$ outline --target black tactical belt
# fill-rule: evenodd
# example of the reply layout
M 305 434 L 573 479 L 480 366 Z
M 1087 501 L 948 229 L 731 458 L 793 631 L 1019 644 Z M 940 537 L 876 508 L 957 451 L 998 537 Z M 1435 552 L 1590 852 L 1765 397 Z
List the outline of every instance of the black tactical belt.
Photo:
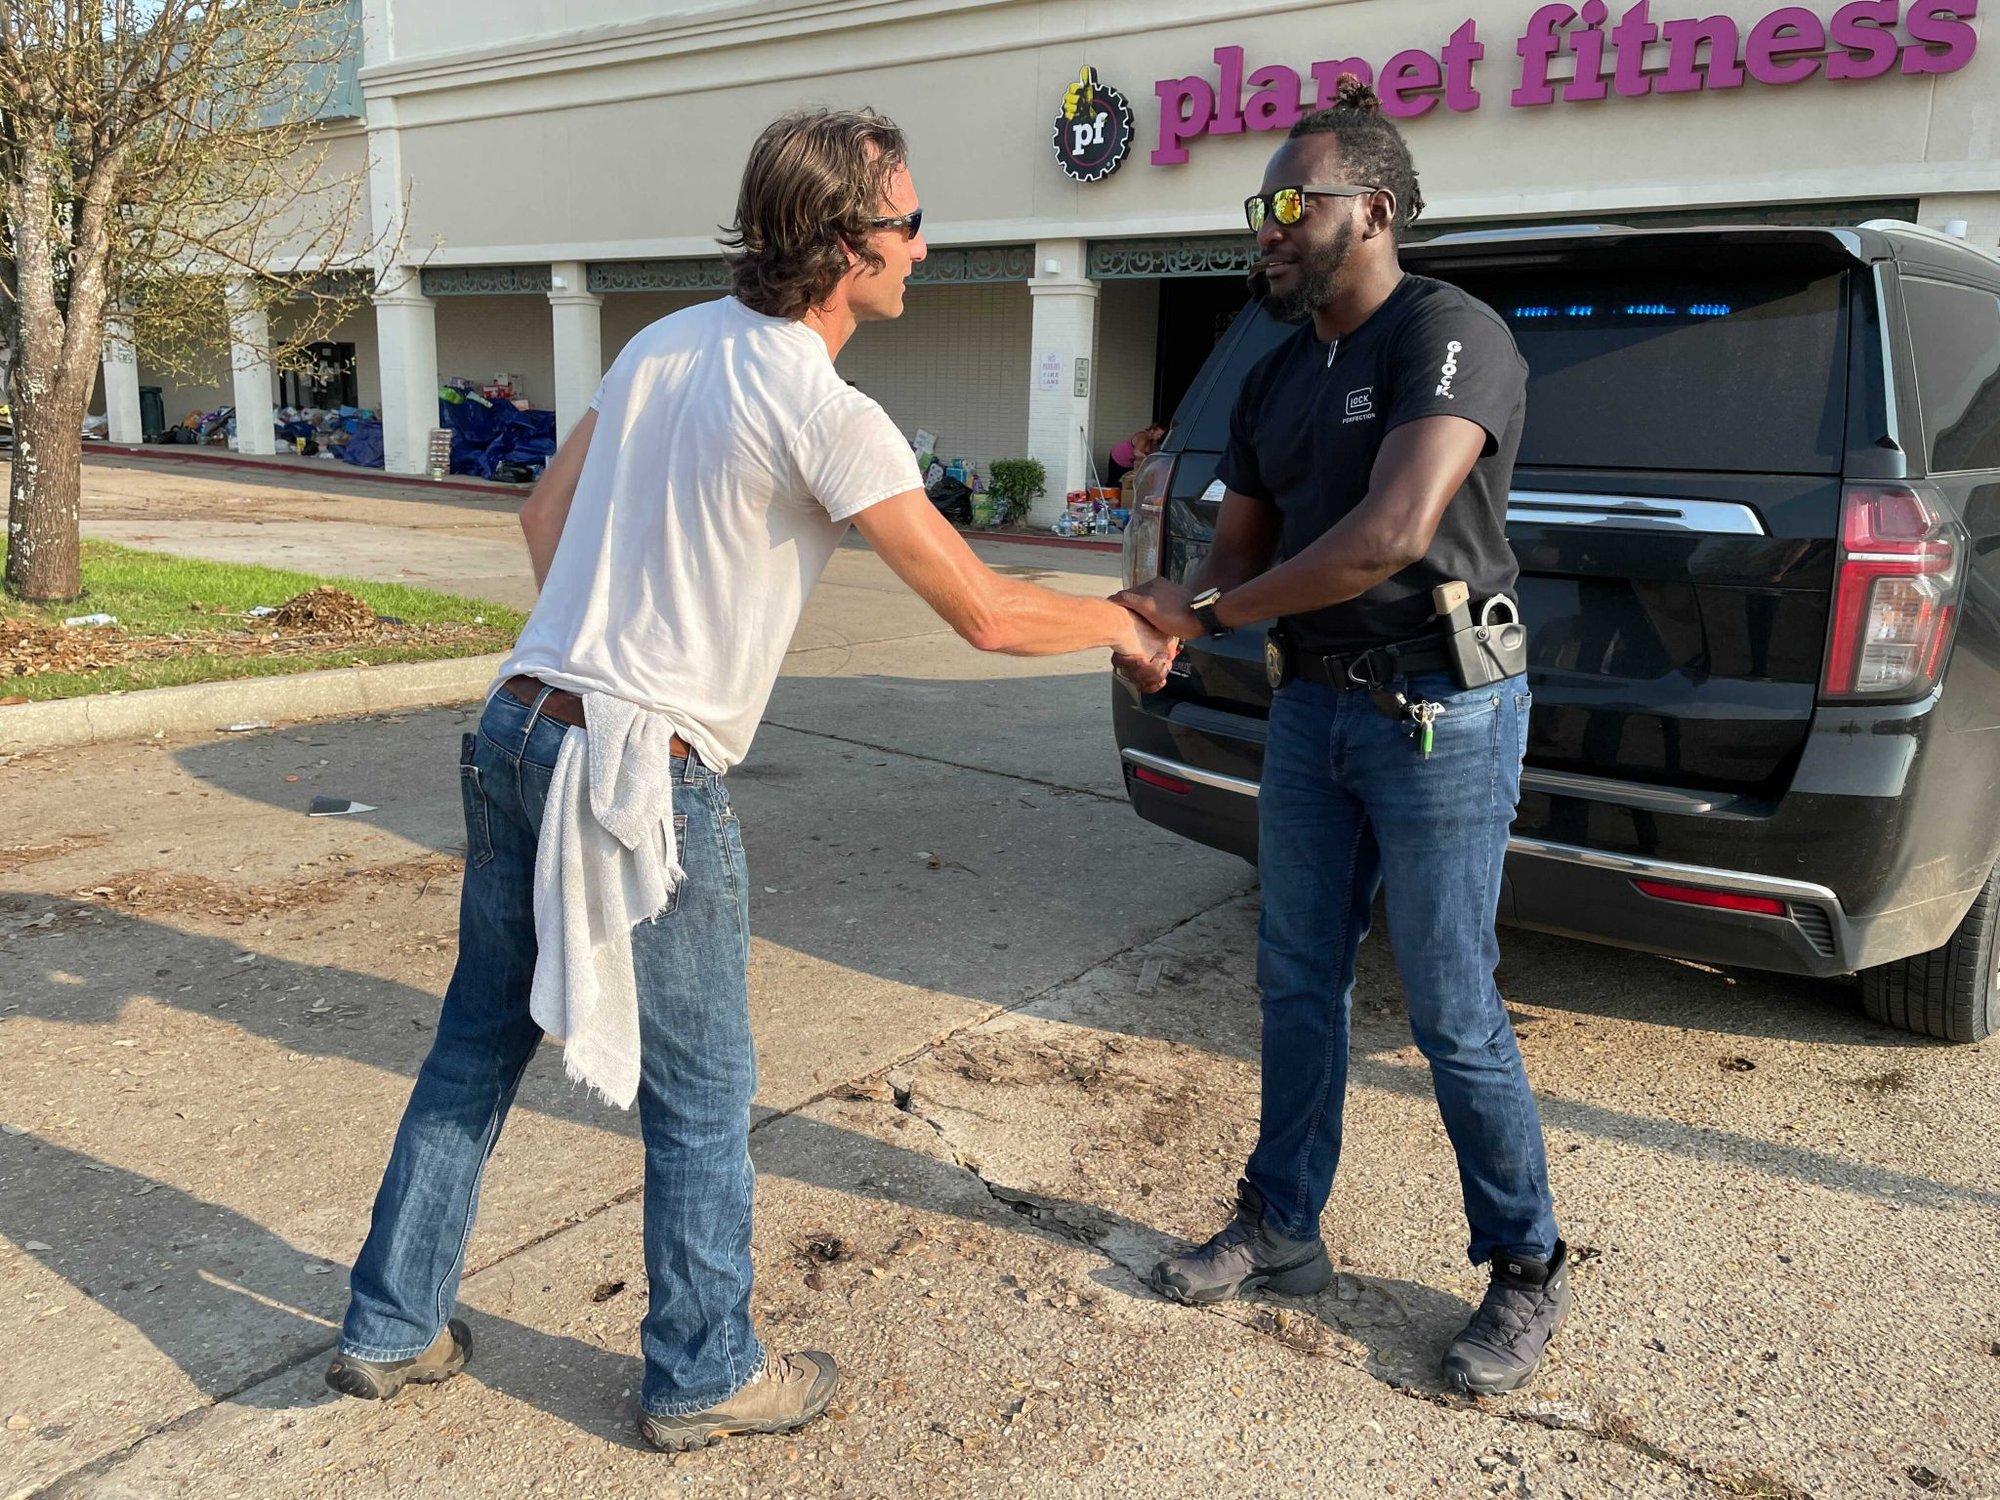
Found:
M 1290 654 L 1293 676 L 1316 682 L 1341 690 L 1377 688 L 1399 677 L 1450 670 L 1451 660 L 1443 644 L 1434 638 L 1372 648 L 1366 651 L 1342 655 L 1319 655 L 1294 649 Z

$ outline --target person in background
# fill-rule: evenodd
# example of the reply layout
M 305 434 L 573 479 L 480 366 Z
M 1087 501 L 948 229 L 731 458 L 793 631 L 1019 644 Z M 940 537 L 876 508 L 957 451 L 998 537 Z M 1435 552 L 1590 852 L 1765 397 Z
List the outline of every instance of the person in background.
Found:
M 1113 446 L 1105 478 L 1107 485 L 1115 486 L 1145 458 L 1157 451 L 1166 434 L 1166 427 L 1156 421 Z

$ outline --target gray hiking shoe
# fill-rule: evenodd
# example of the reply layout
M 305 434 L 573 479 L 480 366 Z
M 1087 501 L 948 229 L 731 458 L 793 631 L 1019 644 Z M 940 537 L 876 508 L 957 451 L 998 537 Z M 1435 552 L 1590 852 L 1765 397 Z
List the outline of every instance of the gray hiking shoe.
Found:
M 663 1416 L 641 1413 L 641 1434 L 654 1446 L 674 1453 L 710 1446 L 728 1436 L 789 1433 L 810 1423 L 824 1412 L 838 1386 L 838 1375 L 833 1357 L 820 1351 L 807 1351 L 786 1355 L 767 1354 L 765 1366 L 724 1403 L 683 1416 Z
M 380 1400 L 392 1397 L 407 1384 L 440 1383 L 463 1370 L 471 1354 L 471 1337 L 466 1323 L 453 1318 L 427 1349 L 416 1357 L 393 1361 L 371 1361 L 343 1353 L 337 1354 L 325 1373 L 326 1384 L 334 1390 L 359 1399 Z
M 1477 1312 L 1451 1345 L 1442 1362 L 1447 1384 L 1463 1394 L 1487 1395 L 1513 1391 L 1529 1379 L 1541 1363 L 1548 1345 L 1566 1319 L 1572 1301 L 1566 1245 L 1560 1240 L 1547 1263 L 1522 1257 L 1497 1257 L 1492 1264 L 1489 1288 Z
M 1324 1289 L 1331 1277 L 1330 1263 L 1322 1240 L 1295 1241 L 1265 1223 L 1265 1203 L 1257 1189 L 1245 1180 L 1238 1181 L 1238 1208 L 1228 1225 L 1199 1248 L 1161 1262 L 1152 1272 L 1151 1284 L 1165 1295 L 1190 1306 L 1215 1303 L 1261 1288 L 1292 1295 L 1307 1295 Z

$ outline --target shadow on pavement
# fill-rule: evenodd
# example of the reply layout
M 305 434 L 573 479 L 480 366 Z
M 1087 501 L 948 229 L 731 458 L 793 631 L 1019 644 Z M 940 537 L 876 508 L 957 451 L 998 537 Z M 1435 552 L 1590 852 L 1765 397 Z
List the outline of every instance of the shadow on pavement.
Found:
M 1033 742 L 1073 733 L 1075 678 L 1036 677 L 969 682 L 850 678 L 858 739 L 839 742 L 851 750 L 838 779 L 814 780 L 763 744 L 730 777 L 755 878 L 807 857 L 832 869 L 831 886 L 847 886 L 839 865 L 911 841 L 875 770 L 878 762 L 914 753 L 862 743 L 894 741 L 909 725 L 939 716 L 955 700 L 978 703 L 980 721 L 1001 723 Z M 1939 1044 L 1876 1025 L 1863 1016 L 1852 984 L 1711 966 L 1503 927 L 1502 992 L 1548 1008 L 1737 1037 L 1863 1045 L 1891 1051 L 1932 1050 Z M 476 714 L 460 709 L 436 711 L 440 730 L 434 764 L 387 768 L 370 760 L 359 736 L 342 737 L 340 725 L 319 725 L 310 747 L 299 746 L 286 732 L 202 743 L 175 752 L 188 774 L 233 796 L 300 813 L 313 790 L 357 798 L 380 807 L 368 821 L 442 853 L 462 854 L 464 837 L 456 800 L 456 743 L 444 729 L 474 728 Z M 849 968 L 997 1004 L 1018 1000 L 956 954 L 948 967 L 920 944 L 906 940 L 859 946 L 814 903 L 754 903 L 754 934 L 771 943 Z M 979 850 L 948 851 L 941 881 L 897 877 L 892 889 L 928 915 L 939 902 L 968 901 Z M 1079 890 L 1067 904 L 1058 893 L 1036 890 L 1018 911 L 991 913 L 968 907 L 958 917 L 969 929 L 996 916 L 994 939 L 1012 939 L 1024 917 L 1063 921 L 1062 905 L 1085 906 L 1094 893 Z M 1052 787 L 996 780 L 996 797 L 1019 796 L 1043 804 L 1081 796 L 1103 802 L 1081 760 L 1072 785 Z M 797 843 L 807 811 L 847 832 L 840 841 Z M 1544 971 L 1575 966 L 1586 955 L 1593 983 L 1550 990 Z M 1108 723 L 1104 743 L 1077 746 L 1077 757 L 1110 758 Z M 784 679 L 778 693 L 817 691 L 818 681 Z M 1387 948 L 1379 910 L 1369 950 Z M 284 782 L 287 771 L 306 771 L 312 787 Z M 1009 824 L 995 816 L 991 836 L 1004 839 Z M 1163 837 L 1133 820 L 1134 836 Z
M 304 1271 L 309 1259 L 288 1241 L 234 1210 L 29 1135 L 0 1140 L 0 1231 L 17 1244 L 53 1244 L 42 1262 L 151 1341 L 209 1397 L 233 1396 L 334 1342 L 343 1279 Z M 119 914 L 99 905 L 0 891 L 0 910 L 53 909 L 55 920 L 0 943 L 0 991 L 21 1008 L 8 1017 L 110 1027 L 137 997 L 215 1017 L 297 1052 L 354 1062 L 409 1079 L 425 1054 L 439 999 L 425 990 L 327 965 L 246 956 L 237 943 Z M 759 1170 L 839 1193 L 955 1216 L 1051 1241 L 1092 1244 L 1123 1268 L 1104 1277 L 1132 1295 L 1148 1296 L 1136 1278 L 1172 1242 L 1155 1228 L 1086 1203 L 991 1191 L 985 1180 L 947 1162 L 796 1114 L 757 1122 Z M 1722 1157 L 1778 1177 L 1895 1202 L 2000 1209 L 2000 1196 L 1736 1133 L 1629 1114 L 1570 1099 L 1544 1098 L 1551 1125 L 1695 1159 Z M 481 1312 L 478 1295 L 468 1301 L 483 1351 L 477 1377 L 516 1398 L 611 1440 L 628 1441 L 629 1406 L 616 1393 L 637 1386 L 638 1365 L 632 1357 Z M 1294 1306 L 1369 1349 L 1368 1368 L 1387 1379 L 1424 1385 L 1436 1350 L 1466 1313 L 1458 1299 L 1419 1285 L 1344 1275 L 1325 1295 Z M 1397 1015 L 1381 1004 L 1357 1016 L 1354 1082 L 1429 1099 L 1425 1072 L 1383 1057 L 1404 1043 Z M 519 1107 L 630 1138 L 632 1118 L 593 1104 L 565 1081 L 546 1050 L 523 1086 Z M 1111 1021 L 1130 1034 L 1160 1035 L 1240 1056 L 1254 1055 L 1255 1008 L 1207 1012 L 1214 1034 L 1195 1040 L 1157 1022 L 1137 999 Z M 390 1143 L 391 1121 L 332 1151 L 324 1168 L 373 1179 Z M 342 1119 L 343 1100 L 326 1099 L 329 1121 Z M 269 1352 L 246 1363 L 245 1346 Z
M 0 1195 L 0 1232 L 17 1244 L 46 1246 L 28 1254 L 127 1325 L 177 1366 L 207 1400 L 283 1409 L 341 1399 L 314 1384 L 302 1401 L 295 1382 L 274 1382 L 271 1377 L 333 1349 L 346 1299 L 345 1273 L 227 1207 L 31 1136 L 0 1139 L 0 1178 L 35 1183 L 33 1192 Z M 462 1310 L 473 1330 L 476 1361 L 470 1372 L 480 1382 L 609 1440 L 637 1445 L 622 1389 L 638 1389 L 639 1359 L 568 1337 L 552 1335 L 481 1309 L 481 1298 L 471 1295 Z

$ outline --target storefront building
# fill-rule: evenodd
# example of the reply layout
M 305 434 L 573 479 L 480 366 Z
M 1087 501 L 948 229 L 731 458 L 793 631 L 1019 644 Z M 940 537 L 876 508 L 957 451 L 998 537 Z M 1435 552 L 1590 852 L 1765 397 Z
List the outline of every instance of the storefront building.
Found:
M 439 380 L 507 373 L 567 431 L 623 343 L 649 322 L 728 287 L 715 236 L 729 218 L 747 146 L 768 120 L 797 105 L 875 105 L 905 127 L 930 248 L 898 322 L 862 328 L 839 365 L 901 424 L 975 466 L 1029 454 L 1048 466 L 1051 510 L 1103 469 L 1112 443 L 1172 410 L 1236 309 L 1255 250 L 1239 208 L 1286 129 L 1350 71 L 1372 80 L 1409 137 L 1430 205 L 1417 235 L 1548 222 L 1851 222 L 1895 216 L 2000 245 L 2000 60 L 1984 55 L 1980 0 L 1814 0 L 1808 4 L 1483 0 L 1369 0 L 1251 6 L 1216 0 L 883 0 L 873 3 L 679 5 L 653 0 L 582 0 L 559 9 L 534 0 L 443 6 L 429 0 L 361 0 L 360 118 L 332 127 L 339 161 L 367 161 L 376 232 L 400 248 L 372 305 L 327 351 L 355 404 L 380 409 L 390 470 L 424 473 Z M 169 417 L 218 397 L 247 407 L 274 377 L 257 363 L 263 329 L 240 330 L 230 390 L 169 389 Z M 114 421 L 143 372 L 127 362 L 105 369 Z M 265 423 L 238 422 L 246 450 L 270 443 Z

